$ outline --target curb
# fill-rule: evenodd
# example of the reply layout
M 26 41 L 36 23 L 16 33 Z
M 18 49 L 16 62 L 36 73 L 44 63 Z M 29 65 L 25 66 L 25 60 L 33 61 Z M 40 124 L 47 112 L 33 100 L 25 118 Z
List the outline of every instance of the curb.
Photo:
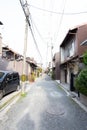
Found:
M 4 97 L 0 102 L 0 111 L 2 111 L 9 103 L 10 105 L 10 101 L 11 102 L 17 97 L 20 95 L 20 91 L 16 92 L 15 92 L 10 95 L 7 96 L 9 97 Z
M 10 104 L 15 98 L 20 96 L 21 94 L 21 90 L 22 92 L 21 88 L 19 91 L 15 91 L 9 94 L 6 95 L 8 96 L 4 96 L 0 101 L 0 111 Z M 25 92 L 29 91 L 30 87 L 28 88 L 27 89 L 26 87 Z M 27 84 L 26 85 L 27 87 Z
M 72 100 L 76 102 L 86 113 L 87 111 L 87 107 L 79 101 L 76 97 L 77 96 L 71 93 L 73 92 L 70 92 L 66 89 L 59 83 L 56 81 L 61 88 L 66 92 L 67 96 L 71 96 Z
M 20 90 L 19 92 L 7 100 L 5 101 L 7 102 L 2 103 L 0 106 L 0 120 L 2 120 L 2 118 L 11 107 L 11 106 L 17 102 L 20 97 L 20 92 L 21 94 Z
M 0 102 L 0 120 L 2 120 L 2 118 L 5 114 L 11 107 L 12 105 L 16 103 L 19 99 L 21 95 L 21 88 L 19 91 L 15 92 L 10 95 L 7 96 L 9 97 L 4 97 Z M 30 87 L 28 88 L 27 89 L 26 87 L 25 92 L 27 92 L 32 88 Z M 7 98 L 7 99 L 6 100 L 6 98 Z

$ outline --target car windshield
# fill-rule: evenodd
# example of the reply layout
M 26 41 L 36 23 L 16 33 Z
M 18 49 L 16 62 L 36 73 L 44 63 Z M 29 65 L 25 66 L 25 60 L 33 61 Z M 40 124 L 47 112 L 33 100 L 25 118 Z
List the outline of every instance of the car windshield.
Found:
M 3 77 L 4 73 L 2 72 L 0 72 L 0 79 Z

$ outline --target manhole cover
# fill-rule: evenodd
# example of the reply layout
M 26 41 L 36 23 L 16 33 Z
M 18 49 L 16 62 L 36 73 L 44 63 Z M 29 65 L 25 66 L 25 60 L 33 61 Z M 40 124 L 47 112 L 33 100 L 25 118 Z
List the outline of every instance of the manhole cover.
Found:
M 54 107 L 49 107 L 49 110 L 48 108 L 46 112 L 51 115 L 57 116 L 61 116 L 65 114 L 64 108 L 60 107 L 57 107 L 57 109 L 54 105 Z

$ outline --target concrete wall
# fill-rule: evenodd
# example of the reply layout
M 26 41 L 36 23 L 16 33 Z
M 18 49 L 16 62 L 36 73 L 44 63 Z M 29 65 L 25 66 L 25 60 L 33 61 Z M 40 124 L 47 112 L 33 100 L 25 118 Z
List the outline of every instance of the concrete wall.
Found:
M 60 80 L 60 53 L 59 52 L 55 54 L 55 78 L 56 80 Z
M 0 70 L 11 70 L 19 72 L 20 75 L 22 75 L 23 71 L 23 61 L 22 60 L 20 61 L 15 61 L 17 60 L 13 61 L 10 61 L 3 58 L 4 59 L 0 58 Z M 30 75 L 28 74 L 31 73 L 31 69 L 30 64 L 26 62 L 26 75 Z

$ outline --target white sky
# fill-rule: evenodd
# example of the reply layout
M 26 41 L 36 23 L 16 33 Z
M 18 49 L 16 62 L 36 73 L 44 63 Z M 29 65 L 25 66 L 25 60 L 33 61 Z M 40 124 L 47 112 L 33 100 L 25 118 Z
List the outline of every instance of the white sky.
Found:
M 33 29 L 36 41 L 37 41 L 38 47 L 42 56 L 42 62 L 44 62 L 45 63 L 50 61 L 51 59 L 51 45 L 52 43 L 54 47 L 53 52 L 54 53 L 59 51 L 59 46 L 64 38 L 68 30 L 69 29 L 75 26 L 85 23 L 87 23 L 87 13 L 82 13 L 79 12 L 87 12 L 87 0 L 28 0 L 29 8 L 32 20 Z M 0 30 L 2 34 L 3 38 L 3 43 L 6 44 L 15 51 L 21 54 L 23 54 L 24 40 L 25 17 L 21 6 L 19 0 L 0 0 L 0 21 L 2 21 L 4 25 L 0 27 Z M 41 62 L 40 56 L 39 56 L 32 38 L 32 36 L 29 29 L 28 37 L 27 52 L 27 56 L 32 57 L 38 62 Z M 81 13 L 81 14 L 69 15 L 64 15 L 57 13 L 56 12 L 72 13 Z M 47 44 L 48 46 L 48 54 L 47 51 Z M 48 11 L 51 11 L 56 13 L 52 13 Z

